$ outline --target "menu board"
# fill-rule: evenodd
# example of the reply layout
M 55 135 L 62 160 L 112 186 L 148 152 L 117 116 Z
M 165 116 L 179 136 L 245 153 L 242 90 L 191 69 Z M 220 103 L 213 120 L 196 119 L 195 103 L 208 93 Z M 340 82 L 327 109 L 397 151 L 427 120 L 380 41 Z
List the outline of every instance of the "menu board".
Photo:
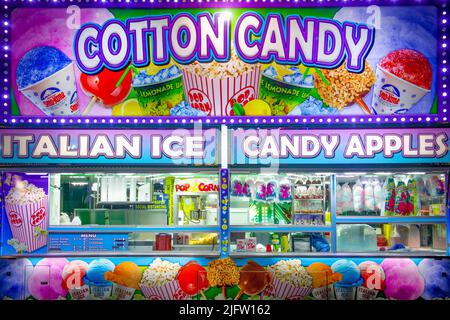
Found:
M 239 117 L 253 116 L 310 117 L 323 116 L 331 118 L 358 116 L 437 115 L 428 121 L 443 120 L 447 110 L 446 94 L 439 95 L 438 83 L 447 79 L 440 77 L 439 58 L 446 48 L 439 45 L 441 8 L 437 5 L 374 6 L 343 6 L 318 3 L 299 8 L 271 4 L 262 9 L 256 2 L 241 9 L 237 4 L 220 3 L 213 8 L 169 7 L 152 10 L 140 9 L 138 3 L 128 2 L 127 8 L 109 7 L 108 2 L 91 8 L 87 2 L 81 6 L 57 7 L 41 4 L 31 7 L 16 2 L 11 6 L 10 73 L 9 83 L 11 95 L 1 109 L 5 117 L 73 117 L 77 118 L 116 117 Z
M 113 234 L 83 233 L 78 233 L 74 234 L 68 233 L 49 234 L 48 251 L 51 252 L 74 252 L 78 251 L 85 252 L 112 251 L 128 251 L 128 234 Z

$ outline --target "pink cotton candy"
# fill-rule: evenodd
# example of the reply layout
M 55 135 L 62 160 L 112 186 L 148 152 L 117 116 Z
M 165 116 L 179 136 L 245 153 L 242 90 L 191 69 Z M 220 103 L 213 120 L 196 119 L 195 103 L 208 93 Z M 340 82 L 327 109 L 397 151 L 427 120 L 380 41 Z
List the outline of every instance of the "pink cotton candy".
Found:
M 381 264 L 386 276 L 384 293 L 388 299 L 389 298 L 399 300 L 414 300 L 420 297 L 424 290 L 424 280 L 422 276 L 419 272 L 419 270 L 415 263 L 410 259 L 398 258 L 389 258 L 384 260 Z
M 65 266 L 69 263 L 67 259 L 61 258 L 46 258 L 39 261 L 34 268 L 28 280 L 28 289 L 30 293 L 35 299 L 42 300 L 54 300 L 60 297 L 66 298 L 67 290 L 63 288 L 63 281 L 62 274 Z

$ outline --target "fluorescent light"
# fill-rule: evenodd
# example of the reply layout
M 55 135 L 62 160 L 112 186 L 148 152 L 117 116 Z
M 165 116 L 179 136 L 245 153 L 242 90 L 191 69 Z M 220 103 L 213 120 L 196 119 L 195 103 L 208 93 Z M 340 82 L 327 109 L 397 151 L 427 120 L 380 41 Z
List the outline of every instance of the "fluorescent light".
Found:
M 391 175 L 394 173 L 388 172 L 376 172 L 373 174 L 380 175 Z
M 86 182 L 73 182 L 69 184 L 72 184 L 70 185 L 77 186 L 84 186 L 89 184 Z
M 409 172 L 406 174 L 413 175 L 424 175 L 427 173 L 425 172 Z
M 349 173 L 344 173 L 344 175 L 364 175 L 367 173 L 365 172 L 347 172 Z

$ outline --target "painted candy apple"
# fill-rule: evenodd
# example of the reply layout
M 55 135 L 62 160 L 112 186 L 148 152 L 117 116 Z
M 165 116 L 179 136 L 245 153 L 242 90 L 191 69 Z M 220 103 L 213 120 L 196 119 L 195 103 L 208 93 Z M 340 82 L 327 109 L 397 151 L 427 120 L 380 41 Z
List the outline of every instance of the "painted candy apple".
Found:
M 193 261 L 190 261 L 180 269 L 177 276 L 177 280 L 182 291 L 188 295 L 192 296 L 201 292 L 209 287 L 209 283 L 207 277 L 207 273 L 204 267 Z
M 80 82 L 82 87 L 86 94 L 92 96 L 92 100 L 86 108 L 83 115 L 87 114 L 97 100 L 100 100 L 105 107 L 111 108 L 127 98 L 131 90 L 132 76 L 132 71 L 124 70 L 113 71 L 106 68 L 96 74 L 89 75 L 84 73 L 80 74 Z M 124 76 L 122 80 L 122 76 Z

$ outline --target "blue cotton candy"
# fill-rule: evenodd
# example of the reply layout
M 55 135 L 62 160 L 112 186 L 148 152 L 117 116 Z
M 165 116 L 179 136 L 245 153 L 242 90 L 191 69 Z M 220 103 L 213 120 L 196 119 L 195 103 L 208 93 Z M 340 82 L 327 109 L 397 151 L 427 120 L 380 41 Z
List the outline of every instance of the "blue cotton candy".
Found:
M 56 48 L 48 46 L 40 46 L 32 49 L 25 54 L 19 61 L 16 71 L 16 83 L 20 89 L 25 88 L 42 80 L 52 75 L 67 66 L 72 62 L 63 52 Z

